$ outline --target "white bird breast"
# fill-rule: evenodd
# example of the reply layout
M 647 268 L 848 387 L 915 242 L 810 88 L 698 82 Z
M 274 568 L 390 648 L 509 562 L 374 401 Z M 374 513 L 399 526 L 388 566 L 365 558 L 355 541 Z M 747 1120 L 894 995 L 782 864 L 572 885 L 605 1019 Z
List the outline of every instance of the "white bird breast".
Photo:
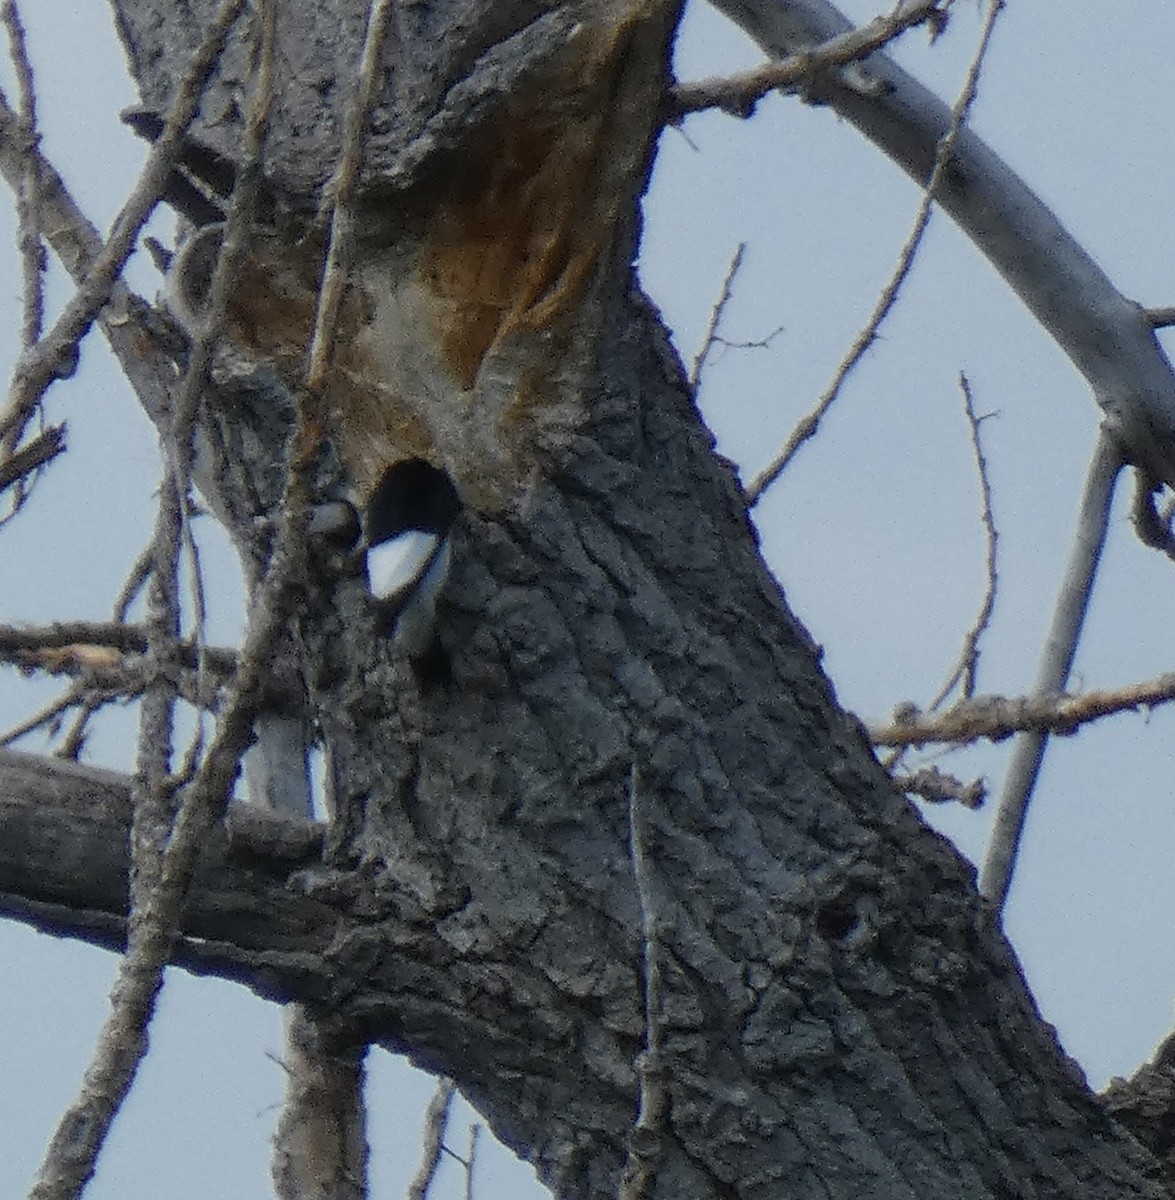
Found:
M 367 553 L 367 564 L 369 583 L 373 595 L 382 602 L 393 601 L 413 587 L 428 570 L 440 540 L 439 535 L 418 531 L 407 531 L 369 549 Z
M 395 612 L 394 642 L 411 655 L 420 655 L 426 652 L 432 639 L 438 597 L 447 575 L 450 555 L 448 542 L 438 535 L 416 531 L 408 531 L 367 550 L 367 563 L 369 585 L 373 595 L 381 605 Z

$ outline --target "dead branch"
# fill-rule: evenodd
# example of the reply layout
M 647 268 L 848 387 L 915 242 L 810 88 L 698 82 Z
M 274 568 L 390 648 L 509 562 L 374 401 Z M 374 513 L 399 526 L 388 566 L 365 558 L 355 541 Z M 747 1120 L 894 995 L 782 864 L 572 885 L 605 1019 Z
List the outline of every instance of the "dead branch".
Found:
M 1123 449 L 1105 427 L 1099 433 L 1087 475 L 1069 562 L 1058 594 L 1046 640 L 1041 653 L 1034 690 L 1037 695 L 1051 695 L 1064 690 L 1081 632 L 1108 527 L 1114 486 L 1123 465 Z M 1013 748 L 980 881 L 980 889 L 1000 912 L 1006 899 L 1030 799 L 1047 744 L 1048 730 L 1038 729 L 1024 732 Z
M 80 341 L 110 297 L 137 240 L 138 234 L 165 189 L 167 178 L 180 153 L 183 137 L 196 115 L 200 95 L 230 28 L 244 2 L 231 3 L 232 18 L 215 37 L 207 38 L 187 77 L 192 86 L 178 89 L 166 128 L 150 153 L 138 182 L 117 216 L 109 239 L 52 329 L 21 355 L 15 368 L 4 415 L 0 416 L 0 430 L 6 438 L 25 424 L 51 382 L 71 375 L 76 368 Z
M 435 1177 L 440 1161 L 452 1103 L 456 1090 L 454 1083 L 445 1077 L 437 1080 L 437 1087 L 425 1110 L 421 1144 L 421 1163 L 407 1190 L 406 1200 L 424 1200 Z
M 875 745 L 918 747 L 938 742 L 962 746 L 983 739 L 997 741 L 1027 731 L 1070 736 L 1088 723 L 1125 712 L 1158 707 L 1175 699 L 1175 673 L 1168 673 L 1151 680 L 1113 689 L 1097 690 L 1080 694 L 1057 693 L 1020 697 L 980 696 L 958 703 L 942 713 L 926 713 L 912 706 L 903 706 L 889 723 L 868 725 L 869 736 Z
M 16 484 L 27 492 L 26 482 L 27 477 L 66 450 L 66 425 L 62 423 L 47 428 L 17 450 L 0 460 L 0 493 Z
M 667 107 L 667 121 L 678 121 L 691 112 L 717 108 L 736 116 L 750 117 L 757 102 L 772 91 L 801 89 L 831 72 L 866 59 L 914 27 L 929 22 L 937 31 L 945 21 L 945 7 L 940 0 L 906 0 L 893 14 L 876 18 L 867 24 L 833 38 L 811 49 L 798 52 L 787 59 L 724 78 L 713 78 L 678 85 L 670 91 Z
M 832 381 L 811 412 L 798 423 L 785 445 L 773 460 L 752 482 L 747 490 L 748 505 L 755 505 L 768 487 L 777 480 L 802 445 L 816 435 L 821 422 L 838 397 L 846 380 L 876 339 L 881 326 L 895 305 L 902 285 L 909 274 L 928 225 L 940 184 L 944 177 L 977 92 L 978 80 L 994 29 L 994 24 L 1002 5 L 993 2 L 962 89 L 952 109 L 947 129 L 936 145 L 933 164 L 909 235 L 893 272 L 868 319 L 834 373 Z
M 708 324 L 702 343 L 693 361 L 689 376 L 691 390 L 697 391 L 706 362 L 717 340 L 717 335 L 724 312 L 731 298 L 733 285 L 741 266 L 747 243 L 740 242 L 736 248 L 724 277 L 719 296 L 712 307 Z
M 22 275 L 22 301 L 21 346 L 26 349 L 34 345 L 41 336 L 44 318 L 44 277 L 46 258 L 37 193 L 35 170 L 30 160 L 16 193 L 17 236 Z M 26 38 L 15 0 L 6 0 L 0 10 L 0 18 L 7 29 L 10 51 L 18 86 L 18 106 L 19 136 L 30 150 L 38 143 L 35 78 L 28 54 Z M 5 438 L 5 449 L 12 449 L 20 435 L 15 430 L 16 438 Z
M 955 802 L 973 810 L 981 807 L 986 799 L 986 788 L 982 780 L 976 780 L 966 783 L 932 765 L 907 773 L 894 775 L 895 785 L 903 792 L 917 796 L 929 803 L 940 803 Z
M 132 825 L 131 909 L 126 953 L 120 965 L 111 1007 L 77 1098 L 65 1111 L 46 1151 L 30 1200 L 65 1200 L 78 1194 L 92 1174 L 112 1121 L 129 1090 L 147 1048 L 147 1029 L 177 933 L 179 914 L 191 875 L 169 882 L 165 869 L 176 839 L 171 838 L 174 804 L 170 773 L 173 715 L 178 686 L 166 665 L 179 634 L 178 566 L 185 494 L 178 485 L 175 468 L 162 485 L 155 536 L 148 625 L 149 661 L 155 670 L 141 705 L 136 792 Z M 9 420 L 21 420 L 52 380 L 60 377 L 63 353 L 77 354 L 78 342 L 109 297 L 145 221 L 162 194 L 209 77 L 243 5 L 242 0 L 224 0 L 177 88 L 160 138 L 151 151 L 140 180 L 124 204 L 105 249 L 50 333 L 18 362 L 10 395 Z
M 1086 379 L 1108 423 L 1134 464 L 1147 466 L 1156 478 L 1175 484 L 1175 376 L 1144 309 L 1122 294 L 1043 202 L 992 149 L 970 130 L 962 131 L 949 170 L 938 186 L 937 201 L 989 260 Z M 880 52 L 870 58 L 868 71 L 881 85 L 868 94 L 832 73 L 822 79 L 819 98 L 871 140 L 910 177 L 924 185 L 935 167 L 935 149 L 951 125 L 951 112 L 937 96 Z M 783 7 L 770 0 L 715 0 L 716 7 L 745 29 L 769 53 L 781 58 L 849 31 L 852 24 L 827 0 L 793 0 Z
M 969 430 L 972 450 L 980 487 L 985 544 L 985 588 L 979 611 L 972 626 L 967 632 L 954 670 L 930 705 L 931 710 L 937 710 L 956 686 L 960 686 L 962 697 L 967 698 L 974 696 L 979 656 L 979 641 L 989 625 L 993 614 L 998 585 L 997 556 L 999 534 L 995 523 L 992 491 L 980 434 L 981 417 L 976 414 L 970 383 L 961 371 L 959 378 Z

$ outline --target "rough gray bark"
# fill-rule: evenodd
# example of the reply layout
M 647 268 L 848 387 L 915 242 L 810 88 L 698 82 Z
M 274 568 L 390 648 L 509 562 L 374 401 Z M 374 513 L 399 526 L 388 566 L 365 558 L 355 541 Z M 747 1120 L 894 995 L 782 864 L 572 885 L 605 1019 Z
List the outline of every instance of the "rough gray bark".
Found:
M 499 326 L 469 392 L 480 416 L 456 422 L 454 393 L 396 394 L 451 468 L 467 501 L 440 630 L 453 659 L 454 686 L 422 692 L 373 632 L 357 581 L 326 579 L 300 597 L 310 705 L 330 760 L 335 819 L 328 833 L 260 813 L 240 814 L 212 843 L 189 907 L 178 961 L 310 1006 L 326 1022 L 451 1077 L 561 1197 L 613 1197 L 636 1110 L 636 1057 L 644 1038 L 641 914 L 629 851 L 627 781 L 638 763 L 662 972 L 662 1057 L 669 1104 L 652 1195 L 670 1197 L 1160 1197 L 1157 1162 L 1105 1114 L 1036 1012 L 1009 947 L 985 920 L 971 871 L 891 787 L 855 723 L 838 709 L 812 646 L 762 562 L 731 466 L 716 456 L 657 317 L 631 280 L 630 262 L 671 13 L 584 5 L 555 9 L 487 4 L 404 6 L 366 166 L 362 227 L 396 296 L 416 284 L 419 259 L 457 228 L 456 213 L 497 161 L 519 162 L 524 130 L 543 124 L 535 173 L 564 170 L 587 196 L 565 212 L 568 251 L 544 278 L 555 324 Z M 0 910 L 44 928 L 118 945 L 125 913 L 127 790 L 119 778 L 7 754 L 0 758 Z M 312 210 L 338 150 L 343 81 L 353 74 L 364 4 L 282 5 L 285 64 L 268 171 L 292 210 Z M 209 402 L 202 427 L 208 443 L 236 448 L 202 477 L 240 543 L 255 544 L 289 425 L 255 397 L 254 404 Z M 146 103 L 165 105 L 175 59 L 195 37 L 186 9 L 129 0 L 115 4 Z M 243 58 L 231 58 L 205 106 L 201 136 L 232 154 Z M 502 402 L 530 373 L 545 383 L 521 430 L 502 435 Z M 430 380 L 438 330 L 421 326 L 415 377 Z M 506 195 L 503 211 L 535 199 Z

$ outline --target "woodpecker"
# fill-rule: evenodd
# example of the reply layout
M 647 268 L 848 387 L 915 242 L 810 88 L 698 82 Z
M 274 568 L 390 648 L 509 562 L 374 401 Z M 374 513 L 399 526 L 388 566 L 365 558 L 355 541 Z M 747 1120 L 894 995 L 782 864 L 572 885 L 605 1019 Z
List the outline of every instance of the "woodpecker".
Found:
M 361 428 L 358 435 L 347 438 L 349 411 L 343 400 L 358 389 L 353 409 L 363 415 L 373 407 L 362 387 L 364 363 L 343 351 L 343 385 L 336 396 L 343 455 L 353 488 L 369 497 L 363 507 L 361 549 L 378 619 L 394 644 L 412 658 L 423 676 L 447 676 L 447 661 L 434 633 L 436 606 L 450 567 L 449 530 L 462 505 L 447 472 L 418 457 L 385 466 L 369 452 L 361 463 L 346 459 L 347 444 L 371 452 L 373 439 Z M 175 255 L 167 275 L 167 304 L 181 326 L 193 337 L 201 331 L 212 278 L 223 239 L 225 214 L 236 180 L 236 166 L 221 154 L 187 139 L 163 198 L 196 227 Z M 227 335 L 265 335 L 257 346 L 248 337 L 238 338 L 248 349 L 277 364 L 279 377 L 284 354 L 302 368 L 301 319 L 314 310 L 295 285 L 304 284 L 293 248 L 286 273 L 276 270 L 266 289 L 256 279 L 275 265 L 257 250 L 266 240 L 258 237 L 252 250 L 261 264 L 244 263 L 237 302 L 246 312 L 242 319 L 231 301 Z M 353 526 L 343 503 L 328 503 L 316 507 L 308 532 L 344 544 Z M 163 130 L 163 120 L 152 110 L 136 107 L 122 117 L 141 136 L 154 142 Z M 259 201 L 263 225 L 274 216 L 276 198 L 262 185 Z M 247 299 L 265 301 L 259 313 L 251 311 Z M 370 480 L 378 476 L 380 482 L 369 492 Z M 289 313 L 289 329 L 281 320 Z
M 448 574 L 450 558 L 449 532 L 462 504 L 447 473 L 420 458 L 401 461 L 388 468 L 367 503 L 363 522 L 368 582 L 380 622 L 396 646 L 416 661 L 436 656 L 435 621 L 437 603 Z

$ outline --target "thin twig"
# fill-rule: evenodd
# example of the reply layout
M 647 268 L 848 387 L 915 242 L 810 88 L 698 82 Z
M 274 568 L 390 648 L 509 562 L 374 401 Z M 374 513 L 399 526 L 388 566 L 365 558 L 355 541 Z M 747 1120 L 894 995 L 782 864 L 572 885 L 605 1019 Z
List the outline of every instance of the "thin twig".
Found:
M 46 427 L 30 441 L 0 461 L 0 492 L 21 481 L 60 454 L 66 449 L 65 435 L 66 429 L 65 423 Z
M 37 200 L 35 165 L 30 157 L 17 190 L 16 206 L 22 275 L 22 307 L 21 348 L 32 347 L 40 339 L 44 318 L 44 274 L 46 267 L 46 253 L 41 233 Z M 26 37 L 15 0 L 5 0 L 0 9 L 0 17 L 8 32 L 9 48 L 18 86 L 19 137 L 30 150 L 38 143 L 35 79 L 28 53 Z
M 1050 630 L 1041 656 L 1034 692 L 1040 696 L 1063 692 L 1074 657 L 1106 535 L 1114 485 L 1123 464 L 1123 449 L 1104 428 L 1099 435 L 1087 475 L 1070 561 L 1055 606 Z M 980 890 L 999 914 L 1003 909 L 1011 882 L 1031 795 L 1043 759 L 1048 733 L 1040 730 L 1021 734 L 1013 748 L 980 881 Z
M 0 747 L 10 746 L 18 740 L 51 723 L 71 708 L 80 703 L 84 690 L 80 684 L 74 684 L 64 694 L 48 704 L 21 722 L 0 734 Z
M 920 768 L 912 772 L 894 776 L 894 783 L 904 793 L 916 795 L 930 803 L 956 802 L 971 810 L 980 809 L 986 798 L 986 787 L 981 779 L 966 783 L 941 771 L 938 767 L 933 765 Z
M 155 535 L 148 626 L 149 653 L 158 672 L 157 682 L 142 699 L 131 836 L 131 903 L 126 948 L 112 996 L 112 1004 L 79 1095 L 62 1116 L 48 1148 L 29 1200 L 66 1200 L 78 1196 L 94 1171 L 98 1154 L 146 1052 L 148 1026 L 170 954 L 190 874 L 175 884 L 166 878 L 174 844 L 169 771 L 176 685 L 167 667 L 179 635 L 179 603 L 176 577 L 182 533 L 184 494 L 176 485 L 185 461 L 172 442 L 172 466 L 161 487 Z M 16 420 L 60 372 L 61 353 L 67 345 L 75 355 L 77 342 L 108 298 L 143 224 L 162 192 L 205 88 L 244 0 L 222 0 L 211 26 L 179 84 L 161 135 L 95 266 L 41 346 L 49 348 L 45 354 L 21 356 L 10 394 L 10 413 Z
M 325 189 L 320 219 L 324 221 L 329 212 L 330 233 L 323 276 L 320 287 L 313 334 L 308 358 L 307 387 L 313 397 L 323 388 L 329 366 L 337 317 L 346 281 L 353 222 L 350 204 L 362 161 L 364 133 L 369 117 L 388 24 L 393 8 L 391 0 L 373 0 L 369 10 L 357 85 L 345 117 L 342 151 L 335 173 Z
M 406 1200 L 424 1200 L 434 1180 L 439 1164 L 453 1099 L 457 1089 L 451 1079 L 439 1078 L 434 1093 L 425 1110 L 421 1142 L 421 1163 L 408 1188 Z
M 476 1157 L 479 1137 L 481 1130 L 481 1125 L 475 1122 L 470 1125 L 468 1150 L 464 1165 L 465 1177 L 464 1200 L 473 1200 L 474 1175 L 476 1163 Z
M 669 94 L 665 119 L 676 122 L 689 113 L 716 107 L 737 116 L 750 116 L 757 102 L 772 91 L 796 89 L 819 79 L 821 75 L 866 59 L 913 27 L 928 22 L 936 25 L 944 19 L 945 6 L 938 0 L 908 0 L 888 17 L 879 16 L 866 25 L 853 29 L 814 48 L 733 76 L 705 79 L 692 83 L 678 84 Z
M 733 284 L 740 269 L 746 248 L 746 242 L 740 242 L 732 257 L 723 281 L 719 297 L 712 307 L 708 324 L 700 349 L 694 359 L 689 376 L 689 384 L 692 391 L 697 391 L 706 362 L 717 339 L 717 334 L 725 310 L 732 297 Z
M 911 705 L 901 705 L 891 721 L 867 726 L 870 740 L 877 746 L 918 747 L 938 743 L 962 746 L 983 739 L 999 741 L 1021 732 L 1034 731 L 1063 735 L 1073 734 L 1086 724 L 1124 712 L 1153 709 L 1175 700 L 1175 673 L 1169 673 L 1118 688 L 1094 690 L 1078 694 L 1060 692 L 1016 697 L 983 695 L 959 702 L 941 713 L 927 713 Z
M 1152 327 L 1156 329 L 1169 327 L 1175 324 L 1175 307 L 1167 306 L 1145 309 L 1145 315 Z
M 979 612 L 967 633 L 954 670 L 929 706 L 932 711 L 939 709 L 957 685 L 963 698 L 971 698 L 975 692 L 979 658 L 979 641 L 989 626 L 994 610 L 998 584 L 997 555 L 999 534 L 994 519 L 993 496 L 980 434 L 981 419 L 975 411 L 972 390 L 966 375 L 961 372 L 959 378 L 970 435 L 972 449 L 981 491 L 982 519 L 985 535 L 985 589 Z
M 91 693 L 80 706 L 79 710 L 56 753 L 59 758 L 72 761 L 79 761 L 89 734 L 89 723 L 96 713 L 111 701 L 110 697 Z
M 748 507 L 756 504 L 767 488 L 777 480 L 802 445 L 816 435 L 822 420 L 838 397 L 846 379 L 876 339 L 881 326 L 896 302 L 902 285 L 909 273 L 931 217 L 936 193 L 976 95 L 979 76 L 991 39 L 996 19 L 1004 0 L 992 0 L 975 55 L 970 66 L 962 89 L 952 109 L 950 124 L 937 145 L 933 167 L 922 196 L 911 231 L 899 255 L 897 265 L 867 321 L 834 373 L 833 379 L 813 410 L 798 424 L 777 456 L 752 482 L 747 491 Z
M 144 587 L 150 574 L 152 559 L 151 548 L 149 544 L 140 554 L 133 565 L 115 601 L 113 608 L 113 620 L 119 623 L 125 622 L 128 611 Z
M 25 426 L 52 381 L 69 376 L 76 367 L 80 341 L 108 299 L 134 247 L 139 231 L 164 192 L 169 174 L 181 151 L 183 137 L 194 119 L 206 82 L 245 0 L 223 0 L 212 25 L 178 87 L 167 116 L 163 133 L 152 147 L 137 184 L 117 216 L 110 235 L 83 282 L 66 305 L 54 326 L 18 359 L 0 423 L 0 435 L 8 439 Z

